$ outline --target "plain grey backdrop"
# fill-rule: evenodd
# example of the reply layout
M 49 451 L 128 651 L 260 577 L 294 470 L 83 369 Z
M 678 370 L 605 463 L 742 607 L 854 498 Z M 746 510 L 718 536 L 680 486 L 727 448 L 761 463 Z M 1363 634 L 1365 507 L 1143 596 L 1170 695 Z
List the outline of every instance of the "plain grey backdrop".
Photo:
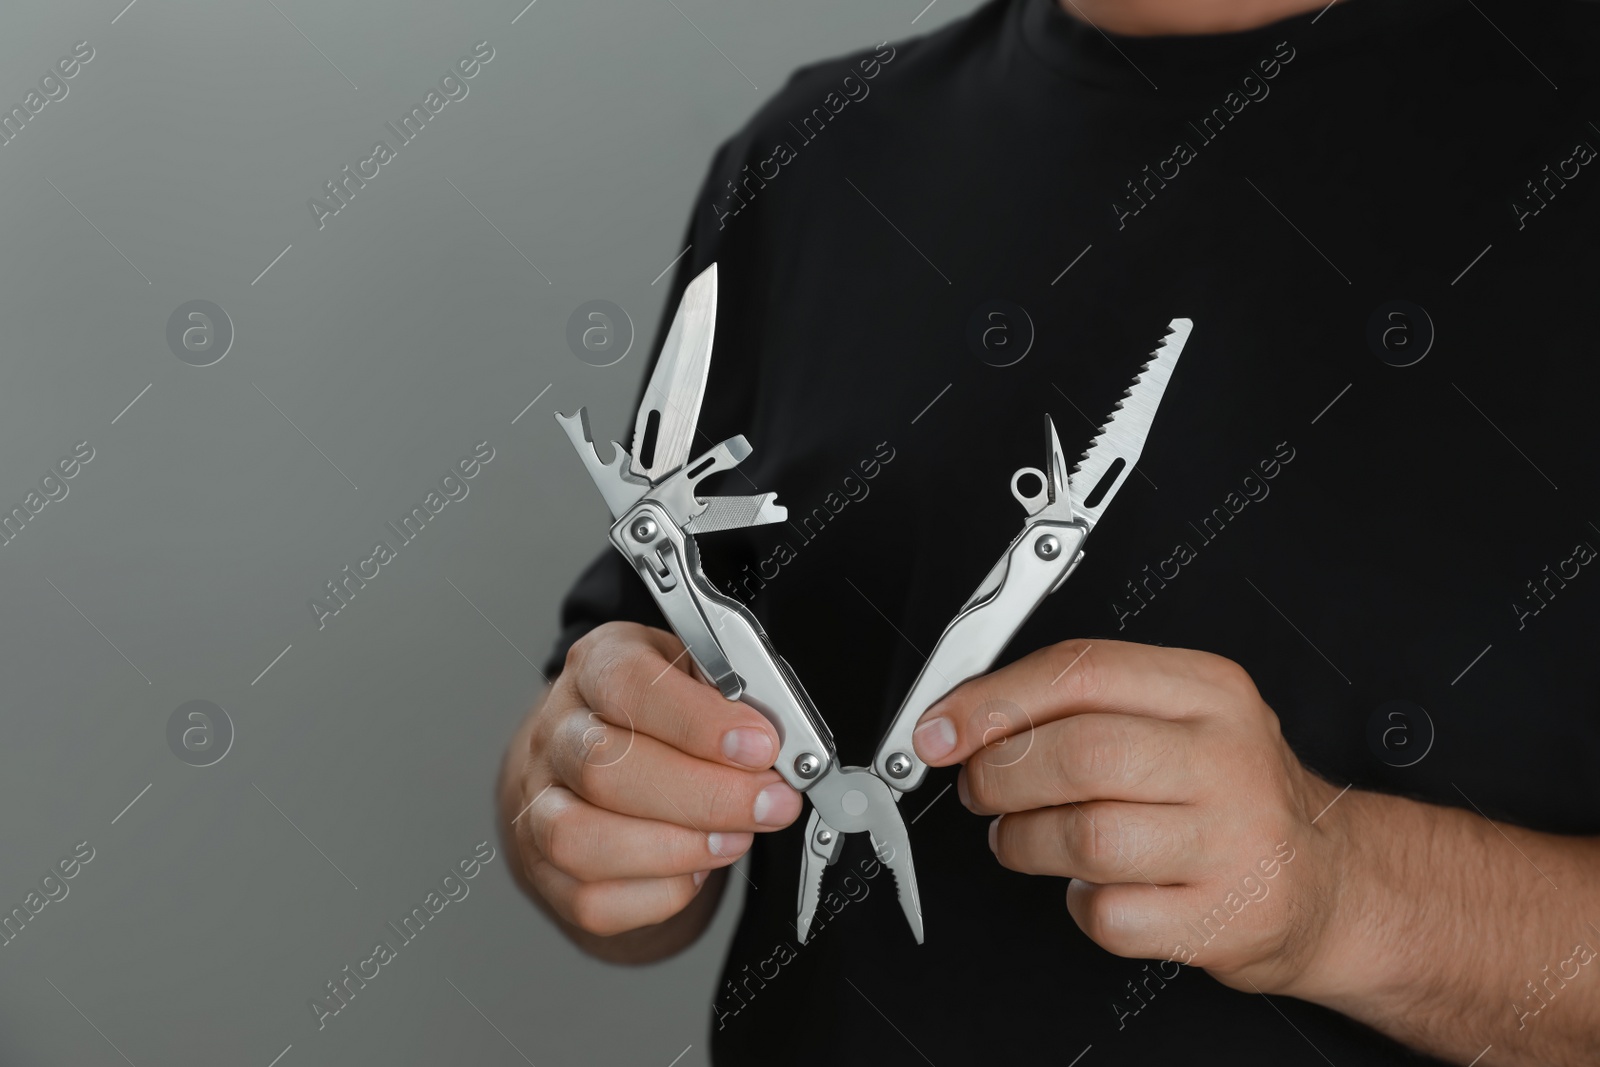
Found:
M 971 0 L 786 3 L 719 0 L 462 0 L 134 0 L 55 4 L 33 0 L 0 10 L 0 104 L 28 116 L 0 152 L 0 513 L 21 507 L 0 548 L 0 654 L 5 730 L 0 752 L 0 911 L 31 915 L 0 949 L 0 1064 L 515 1064 L 641 1064 L 703 1064 L 711 996 L 738 893 L 700 946 L 668 964 L 630 971 L 594 963 L 572 950 L 515 889 L 499 855 L 322 1030 L 308 1005 L 483 840 L 495 843 L 491 786 L 505 741 L 537 692 L 560 593 L 604 542 L 605 510 L 550 413 L 589 404 L 598 434 L 623 434 L 688 211 L 711 154 L 801 63 L 926 31 L 975 7 Z M 382 137 L 481 41 L 494 58 L 320 230 L 307 203 Z M 307 603 L 382 538 L 482 441 L 495 457 L 321 629 Z M 565 342 L 569 315 L 593 298 L 620 304 L 640 333 L 628 358 L 603 369 L 580 362 Z M 235 333 L 225 357 L 203 368 L 180 359 L 168 342 L 168 318 L 195 299 L 221 307 Z M 220 706 L 233 726 L 231 747 L 209 767 L 183 761 L 168 722 L 190 700 Z M 27 95 L 81 41 L 94 53 L 43 107 Z M 194 750 L 214 759 L 226 725 L 183 715 Z M 83 841 L 95 854 L 69 881 L 41 881 Z M 227 328 L 184 318 L 211 359 Z M 61 480 L 57 464 L 84 441 L 94 457 Z

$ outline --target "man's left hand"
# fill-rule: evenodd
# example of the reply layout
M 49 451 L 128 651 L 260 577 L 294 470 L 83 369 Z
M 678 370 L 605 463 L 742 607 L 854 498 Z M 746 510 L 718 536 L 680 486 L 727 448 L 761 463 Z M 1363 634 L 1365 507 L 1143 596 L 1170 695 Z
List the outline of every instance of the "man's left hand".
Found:
M 1070 878 L 1065 905 L 1080 928 L 1106 950 L 1124 957 L 1169 959 L 1200 966 L 1233 988 L 1289 993 L 1319 953 L 1338 900 L 1347 847 L 1334 819 L 1315 825 L 1341 792 L 1304 768 L 1281 736 L 1278 719 L 1239 664 L 1208 653 L 1111 641 L 1071 641 L 1056 644 L 957 688 L 926 713 L 915 735 L 917 753 L 932 766 L 963 763 L 957 790 L 968 809 L 996 817 L 989 828 L 989 845 L 1003 865 L 1018 872 Z

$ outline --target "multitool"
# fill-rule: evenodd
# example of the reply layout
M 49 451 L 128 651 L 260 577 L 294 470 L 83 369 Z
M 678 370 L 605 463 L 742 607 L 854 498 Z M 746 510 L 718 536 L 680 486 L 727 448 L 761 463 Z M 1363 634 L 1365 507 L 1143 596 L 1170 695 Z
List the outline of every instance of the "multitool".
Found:
M 632 563 L 703 677 L 727 699 L 748 703 L 772 723 L 781 741 L 774 769 L 810 801 L 798 898 L 797 935 L 804 944 L 816 913 L 825 869 L 839 858 L 845 834 L 867 833 L 878 859 L 893 873 L 900 904 L 917 943 L 924 941 L 924 927 L 907 828 L 900 814 L 899 799 L 922 784 L 929 768 L 915 755 L 911 735 L 926 709 L 962 683 L 987 671 L 1043 599 L 1060 587 L 1082 561 L 1084 543 L 1137 462 L 1193 323 L 1178 318 L 1070 473 L 1054 423 L 1046 416 L 1047 468 L 1020 468 L 1011 478 L 1011 492 L 1027 514 L 1022 530 L 945 629 L 885 732 L 869 767 L 840 765 L 831 733 L 795 674 L 746 607 L 718 591 L 703 573 L 695 540 L 698 535 L 784 521 L 788 515 L 773 494 L 701 497 L 696 485 L 711 474 L 733 468 L 752 453 L 742 434 L 714 445 L 690 460 L 713 348 L 717 303 L 717 266 L 712 263 L 687 286 L 637 413 L 631 454 L 614 441 L 612 459 L 602 462 L 593 441 L 585 409 L 557 417 L 611 511 L 610 542 Z

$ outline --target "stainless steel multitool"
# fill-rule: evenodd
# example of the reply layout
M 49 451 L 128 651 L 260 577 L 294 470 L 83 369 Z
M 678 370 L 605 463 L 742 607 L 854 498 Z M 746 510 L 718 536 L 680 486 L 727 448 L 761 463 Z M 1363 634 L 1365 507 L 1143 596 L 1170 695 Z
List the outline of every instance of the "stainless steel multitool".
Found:
M 725 698 L 748 703 L 772 723 L 781 741 L 774 769 L 812 801 L 806 830 L 797 916 L 798 939 L 806 941 L 819 901 L 824 870 L 840 856 L 844 834 L 866 832 L 878 858 L 894 875 L 899 901 L 917 943 L 923 942 L 924 928 L 909 838 L 897 801 L 922 784 L 928 769 L 913 751 L 912 732 L 925 711 L 956 686 L 987 671 L 1031 613 L 1080 564 L 1085 540 L 1137 462 L 1171 374 L 1193 325 L 1178 318 L 1070 475 L 1054 424 L 1046 417 L 1048 469 L 1022 468 L 1011 477 L 1012 493 L 1028 514 L 1024 528 L 948 626 L 913 684 L 867 767 L 841 766 L 829 729 L 795 675 L 745 606 L 719 592 L 703 574 L 694 535 L 783 521 L 788 515 L 773 494 L 699 497 L 695 487 L 705 476 L 739 465 L 752 451 L 744 436 L 733 436 L 689 460 L 709 370 L 717 307 L 717 269 L 714 263 L 687 285 L 636 417 L 632 454 L 614 442 L 610 461 L 599 459 L 585 410 L 557 416 L 613 515 L 610 542 L 632 563 L 700 672 Z

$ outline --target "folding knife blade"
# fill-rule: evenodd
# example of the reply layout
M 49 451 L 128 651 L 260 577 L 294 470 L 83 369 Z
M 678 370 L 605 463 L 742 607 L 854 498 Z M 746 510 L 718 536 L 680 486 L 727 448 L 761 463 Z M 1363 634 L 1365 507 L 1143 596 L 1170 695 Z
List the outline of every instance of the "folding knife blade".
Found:
M 1091 442 L 1069 477 L 1071 505 L 1075 516 L 1093 528 L 1138 461 L 1172 373 L 1192 330 L 1192 319 L 1173 319 L 1169 325 L 1169 332 L 1136 377 L 1109 419 Z
M 1063 520 L 1072 520 L 1070 485 L 1071 481 L 1066 465 L 1065 454 L 1052 418 L 1047 414 L 1045 418 L 1049 469 L 1047 480 L 1051 504 L 1058 504 Z
M 636 416 L 629 471 L 655 482 L 683 465 L 689 457 L 706 385 L 714 339 L 718 286 L 717 266 L 714 262 L 688 284 L 679 305 Z
M 1071 480 L 1066 467 L 1065 455 L 1052 418 L 1047 414 L 1044 419 L 1046 433 L 1047 471 L 1026 466 L 1013 473 L 1011 488 L 1014 498 L 1021 504 L 1031 520 L 1053 520 L 1068 522 L 1073 520 Z M 1026 493 L 1021 487 L 1025 480 L 1039 484 L 1038 492 Z

